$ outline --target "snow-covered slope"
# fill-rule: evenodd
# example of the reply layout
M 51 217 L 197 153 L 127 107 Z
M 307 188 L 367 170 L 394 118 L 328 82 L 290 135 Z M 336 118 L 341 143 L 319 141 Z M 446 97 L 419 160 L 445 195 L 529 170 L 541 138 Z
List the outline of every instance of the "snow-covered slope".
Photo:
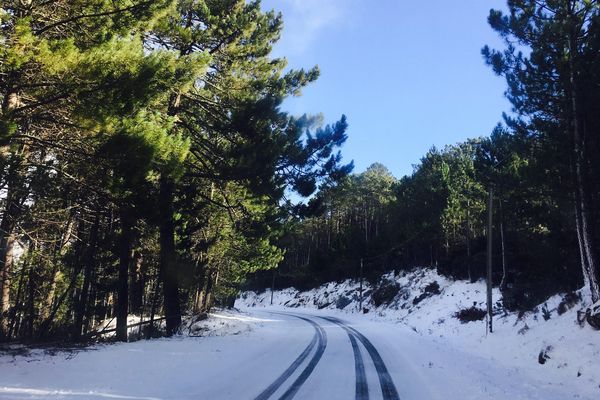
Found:
M 576 386 L 587 395 L 600 398 L 600 333 L 587 325 L 580 326 L 577 321 L 577 311 L 589 306 L 592 302 L 584 288 L 577 293 L 577 304 L 568 304 L 562 295 L 553 296 L 532 311 L 520 315 L 503 311 L 501 307 L 501 293 L 495 288 L 493 292 L 495 307 L 494 330 L 492 334 L 486 333 L 486 320 L 463 323 L 454 316 L 459 310 L 471 307 L 485 309 L 485 282 L 453 281 L 437 274 L 434 269 L 418 268 L 408 272 L 404 272 L 397 276 L 390 274 L 383 276 L 377 285 L 364 284 L 363 318 L 388 321 L 406 325 L 419 334 L 429 337 L 439 343 L 487 358 L 507 368 L 539 377 L 556 386 Z M 273 292 L 273 305 L 295 308 L 325 309 L 342 314 L 359 314 L 359 286 L 357 282 L 349 280 L 337 283 L 330 283 L 306 292 L 300 292 L 292 288 Z M 242 294 L 235 306 L 241 307 L 270 307 L 271 291 L 261 293 L 247 292 Z

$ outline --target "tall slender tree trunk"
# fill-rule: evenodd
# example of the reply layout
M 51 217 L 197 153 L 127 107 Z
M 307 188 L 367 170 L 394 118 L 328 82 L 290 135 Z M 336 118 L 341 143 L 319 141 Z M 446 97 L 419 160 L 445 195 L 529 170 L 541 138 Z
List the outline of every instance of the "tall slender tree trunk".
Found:
M 177 332 L 181 324 L 181 312 L 179 298 L 179 287 L 176 261 L 175 242 L 175 236 L 173 215 L 174 211 L 173 201 L 174 193 L 174 183 L 171 178 L 162 173 L 160 180 L 159 206 L 160 210 L 160 224 L 159 228 L 160 234 L 160 269 L 163 286 L 164 305 L 166 321 L 166 332 L 169 337 Z
M 365 246 L 368 242 L 369 237 L 368 234 L 368 219 L 366 206 L 365 205 L 364 212 L 364 222 L 365 240 Z
M 18 320 L 21 314 L 21 297 L 23 290 L 25 282 L 25 278 L 26 272 L 29 266 L 29 262 L 22 264 L 20 276 L 18 283 L 17 292 L 15 298 L 15 306 L 12 310 L 10 320 L 7 338 L 9 340 L 14 336 L 18 335 L 19 325 Z
M 568 37 L 569 49 L 569 79 L 571 114 L 571 130 L 573 145 L 573 156 L 575 179 L 575 219 L 583 272 L 590 287 L 593 302 L 600 301 L 600 275 L 597 263 L 598 259 L 593 241 L 592 229 L 590 225 L 589 206 L 589 194 L 587 190 L 586 173 L 585 169 L 586 165 L 586 135 L 581 110 L 577 73 L 578 46 L 577 41 L 578 33 L 574 25 L 575 17 L 571 14 L 572 26 Z M 569 5 L 569 13 L 575 13 Z
M 150 312 L 149 325 L 146 337 L 149 339 L 154 336 L 154 323 L 155 315 L 158 304 L 160 279 L 156 278 L 153 283 L 152 299 L 151 304 Z
M 32 265 L 29 265 L 29 294 L 27 304 L 28 315 L 27 322 L 27 337 L 33 340 L 34 336 L 34 326 L 36 318 L 35 303 L 35 289 L 37 285 L 37 275 L 35 269 Z
M 75 252 L 77 256 L 73 263 L 71 275 L 68 287 L 58 296 L 54 296 L 54 301 L 52 301 L 52 306 L 49 312 L 45 312 L 38 333 L 38 337 L 41 339 L 47 336 L 50 330 L 53 321 L 62 305 L 70 295 L 73 299 L 73 303 L 74 307 L 77 307 L 77 287 L 79 274 L 80 274 L 84 267 L 84 257 L 85 251 L 83 250 L 84 246 L 88 244 L 79 239 L 77 243 Z M 76 237 L 81 238 L 85 238 L 85 224 L 83 220 L 79 220 L 78 224 Z M 71 319 L 71 315 L 74 310 L 69 308 L 65 319 Z M 73 330 L 71 327 L 71 334 Z
M 73 329 L 72 334 L 73 340 L 78 341 L 81 337 L 83 324 L 86 311 L 91 283 L 91 277 L 95 264 L 95 255 L 97 247 L 99 226 L 100 224 L 100 212 L 98 211 L 95 216 L 93 224 L 90 231 L 90 234 L 84 262 L 84 277 L 81 291 L 75 305 Z
M 12 234 L 6 235 L 0 234 L 2 236 L 0 239 L 0 262 L 2 265 L 1 280 L 2 292 L 0 302 L 0 319 L 1 331 L 0 336 L 7 332 L 10 306 L 10 296 L 13 261 L 14 236 Z M 3 227 L 0 227 L 0 231 L 4 232 Z M 12 228 L 8 228 L 9 231 L 12 231 Z
M 58 262 L 55 262 L 52 268 L 51 277 L 51 281 L 49 285 L 48 289 L 44 302 L 40 317 L 44 321 L 49 315 L 49 313 L 53 306 L 55 298 L 56 292 L 57 283 L 61 275 Z
M 53 306 L 56 294 L 57 283 L 61 275 L 60 267 L 61 263 L 60 258 L 65 256 L 70 245 L 74 227 L 76 226 L 77 219 L 75 217 L 75 212 L 71 212 L 66 224 L 62 237 L 55 251 L 51 276 L 51 280 L 45 295 L 45 300 L 41 312 L 41 320 L 45 320 L 49 315 L 49 313 Z
M 21 164 L 26 152 L 26 147 L 22 145 L 20 149 L 10 161 L 10 166 L 6 177 L 5 177 L 7 193 L 6 196 L 6 204 L 0 225 L 0 338 L 6 335 L 8 326 L 7 324 L 8 314 L 10 307 L 10 291 L 12 260 L 12 240 L 13 230 L 20 213 L 20 198 L 24 198 L 23 193 L 21 174 Z M 7 115 L 13 110 L 19 106 L 20 100 L 20 96 L 16 88 L 20 79 L 18 72 L 14 71 L 8 74 L 6 83 L 7 89 L 4 94 L 1 107 L 2 111 L 2 115 Z
M 500 198 L 499 203 L 500 224 L 499 229 L 500 227 L 501 248 L 501 253 L 502 269 L 503 273 L 500 285 L 500 290 L 506 289 L 508 276 L 506 261 L 505 247 L 503 213 L 502 201 Z
M 136 314 L 142 314 L 144 285 L 144 264 L 142 256 L 137 250 L 134 254 L 131 264 L 131 268 L 130 275 L 131 279 L 130 290 L 130 312 Z
M 467 198 L 466 217 L 466 236 L 465 234 L 466 239 L 467 261 L 467 266 L 468 278 L 470 282 L 474 282 L 474 278 L 472 269 L 471 250 L 471 233 L 470 210 L 470 202 Z
M 8 325 L 7 324 L 8 314 L 10 307 L 10 295 L 12 271 L 13 262 L 14 228 L 20 213 L 20 205 L 14 190 L 9 181 L 9 186 L 6 201 L 6 208 L 0 224 L 0 287 L 1 291 L 0 300 L 0 337 L 6 333 Z
M 197 287 L 195 300 L 193 309 L 195 314 L 202 312 L 202 305 L 204 298 L 204 290 L 206 279 L 206 267 L 205 265 L 201 267 L 200 266 L 196 267 L 202 269 L 199 271 Z
M 580 261 L 583 271 L 584 287 L 589 287 L 589 276 L 587 264 L 587 260 L 583 250 L 582 233 L 580 225 L 580 219 L 578 214 L 577 207 L 575 207 L 575 218 L 576 232 L 580 257 Z M 577 202 L 576 195 L 573 203 Z
M 95 326 L 96 322 L 96 318 L 97 312 L 96 308 L 97 300 L 98 290 L 96 285 L 90 285 L 90 290 L 87 303 L 85 309 L 85 315 L 83 321 L 82 331 L 86 333 L 90 331 L 91 327 Z M 95 281 L 97 275 L 95 271 L 93 270 L 90 278 L 91 282 Z
M 129 210 L 122 207 L 121 214 L 121 229 L 119 255 L 119 269 L 117 293 L 116 316 L 117 320 L 116 333 L 116 339 L 119 341 L 127 341 L 127 328 L 128 306 L 129 301 L 128 292 L 128 286 L 129 270 L 132 258 L 133 234 L 133 227 L 134 223 Z
M 212 292 L 214 287 L 217 283 L 219 274 L 218 269 L 215 271 L 210 273 L 208 277 L 205 293 L 203 300 L 202 311 L 208 312 L 212 306 L 212 297 L 213 299 Z

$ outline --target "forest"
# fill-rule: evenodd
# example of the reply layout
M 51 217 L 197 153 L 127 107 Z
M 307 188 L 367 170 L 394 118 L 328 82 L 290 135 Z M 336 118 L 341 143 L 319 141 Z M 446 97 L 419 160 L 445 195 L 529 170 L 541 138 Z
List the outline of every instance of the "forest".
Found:
M 319 78 L 319 68 L 289 69 L 285 59 L 271 56 L 283 28 L 283 15 L 263 11 L 259 0 L 5 0 L 0 9 L 0 341 L 89 341 L 99 321 L 116 319 L 116 340 L 127 341 L 127 315 L 143 316 L 147 337 L 178 334 L 184 316 L 206 312 L 214 306 L 231 306 L 241 289 L 294 286 L 307 289 L 328 281 L 365 276 L 375 279 L 383 272 L 427 265 L 452 278 L 476 280 L 484 276 L 489 196 L 493 204 L 494 282 L 503 292 L 506 309 L 525 310 L 552 294 L 588 285 L 593 301 L 600 301 L 600 87 L 600 3 L 596 1 L 508 0 L 508 12 L 490 10 L 489 24 L 505 41 L 504 49 L 482 48 L 483 61 L 507 82 L 506 94 L 512 105 L 492 132 L 441 149 L 431 148 L 409 176 L 395 177 L 379 162 L 358 174 L 340 153 L 351 116 L 326 124 L 320 115 L 295 116 L 283 111 L 282 103 Z
M 292 191 L 308 197 L 324 180 L 332 182 L 351 171 L 352 165 L 341 165 L 337 148 L 345 142 L 346 118 L 324 127 L 318 117 L 294 117 L 279 110 L 286 96 L 295 96 L 320 74 L 317 67 L 306 70 L 286 69 L 286 60 L 269 56 L 282 28 L 281 15 L 261 11 L 259 1 L 81 0 L 36 1 L 2 1 L 1 15 L 0 96 L 2 103 L 0 116 L 2 219 L 0 223 L 1 309 L 1 340 L 87 340 L 98 321 L 116 317 L 117 340 L 127 340 L 127 315 L 138 314 L 150 320 L 148 336 L 159 334 L 152 323 L 159 315 L 166 320 L 166 335 L 177 333 L 183 315 L 209 310 L 212 305 L 230 302 L 247 273 L 276 266 L 284 254 L 276 244 L 287 209 L 284 195 Z
M 292 286 L 308 289 L 329 281 L 365 277 L 375 282 L 384 272 L 404 270 L 420 266 L 435 267 L 439 273 L 458 279 L 478 280 L 486 276 L 488 200 L 492 191 L 493 284 L 501 289 L 505 309 L 527 311 L 554 294 L 569 292 L 587 285 L 594 301 L 600 300 L 600 276 L 598 255 L 600 250 L 600 42 L 599 3 L 594 1 L 540 1 L 508 0 L 508 12 L 490 10 L 488 22 L 504 41 L 504 49 L 482 48 L 482 56 L 494 73 L 505 77 L 507 85 L 506 95 L 512 106 L 492 132 L 440 149 L 432 148 L 423 156 L 411 175 L 396 178 L 380 163 L 374 163 L 364 172 L 347 176 L 338 183 L 323 186 L 300 211 L 301 218 L 289 224 L 281 243 L 285 251 L 284 259 L 275 272 L 258 272 L 249 285 L 251 289 Z

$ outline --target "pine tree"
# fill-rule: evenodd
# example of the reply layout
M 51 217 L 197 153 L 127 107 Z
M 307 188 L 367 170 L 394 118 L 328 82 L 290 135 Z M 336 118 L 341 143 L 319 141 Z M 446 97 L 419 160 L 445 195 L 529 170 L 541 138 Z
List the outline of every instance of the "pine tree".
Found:
M 508 97 L 521 119 L 521 125 L 526 125 L 531 135 L 544 137 L 559 141 L 562 147 L 570 151 L 563 156 L 571 160 L 572 186 L 575 228 L 578 241 L 584 278 L 590 287 L 593 301 L 600 301 L 600 270 L 598 257 L 600 246 L 597 194 L 600 188 L 594 176 L 598 164 L 594 155 L 598 150 L 598 139 L 592 127 L 598 126 L 598 115 L 593 109 L 598 90 L 597 77 L 592 71 L 597 70 L 595 51 L 598 47 L 598 30 L 600 2 L 586 0 L 550 1 L 517 0 L 508 2 L 509 14 L 505 15 L 499 11 L 492 10 L 489 19 L 491 26 L 506 40 L 507 48 L 504 52 L 493 51 L 485 47 L 482 52 L 497 73 L 505 76 L 509 85 Z M 518 47 L 523 46 L 531 52 L 526 56 Z
M 346 124 L 344 119 L 334 126 L 319 130 L 316 137 L 309 137 L 305 144 L 299 139 L 305 132 L 307 119 L 293 119 L 278 109 L 285 96 L 298 94 L 301 88 L 316 79 L 319 70 L 282 72 L 286 62 L 281 59 L 271 59 L 269 55 L 273 44 L 279 37 L 281 29 L 281 16 L 260 11 L 260 2 L 230 1 L 221 2 L 202 2 L 180 1 L 174 14 L 157 27 L 149 42 L 183 56 L 197 53 L 210 54 L 209 71 L 189 91 L 175 94 L 169 101 L 170 115 L 176 117 L 173 133 L 191 140 L 186 175 L 221 188 L 224 182 L 233 182 L 250 190 L 250 197 L 267 196 L 271 207 L 276 207 L 287 183 L 307 196 L 316 189 L 315 183 L 318 179 L 345 173 L 343 168 L 338 167 L 341 157 L 331 152 L 345 141 Z M 167 333 L 173 334 L 181 324 L 180 292 L 179 287 L 175 213 L 178 213 L 176 201 L 183 188 L 168 171 L 161 171 L 160 196 L 161 267 L 163 279 L 165 311 L 167 315 Z M 199 202 L 207 200 L 206 195 L 198 191 Z M 224 209 L 232 208 L 224 197 Z
M 6 315 L 10 302 L 12 249 L 17 225 L 26 217 L 24 203 L 35 187 L 28 185 L 30 169 L 53 168 L 69 155 L 77 154 L 90 156 L 90 139 L 85 144 L 80 140 L 111 132 L 112 122 L 133 111 L 145 100 L 145 93 L 139 84 L 146 83 L 151 71 L 138 68 L 146 58 L 137 35 L 150 27 L 169 5 L 166 1 L 132 3 L 128 1 L 111 2 L 98 0 L 86 2 L 35 2 L 13 1 L 4 2 L 0 10 L 2 43 L 1 57 L 0 92 L 2 107 L 0 117 L 0 135 L 3 147 L 2 178 L 6 183 L 7 193 L 0 229 L 0 260 L 2 280 L 1 323 L 6 331 Z

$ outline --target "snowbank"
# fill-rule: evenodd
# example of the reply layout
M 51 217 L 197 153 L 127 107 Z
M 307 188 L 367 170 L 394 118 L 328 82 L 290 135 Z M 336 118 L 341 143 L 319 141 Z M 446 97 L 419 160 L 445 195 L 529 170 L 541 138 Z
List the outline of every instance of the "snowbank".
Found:
M 217 336 L 238 335 L 244 333 L 250 332 L 254 329 L 255 325 L 260 324 L 261 320 L 256 318 L 234 310 L 222 310 L 216 313 L 209 313 L 205 319 L 188 318 L 183 321 L 184 326 L 183 331 L 184 335 L 208 337 Z
M 484 282 L 453 281 L 437 274 L 434 269 L 419 268 L 396 276 L 389 274 L 385 275 L 375 287 L 367 283 L 363 285 L 365 318 L 405 324 L 418 334 L 429 337 L 439 343 L 490 359 L 502 366 L 545 379 L 550 384 L 558 386 L 571 386 L 575 384 L 584 393 L 593 397 L 600 396 L 600 333 L 587 325 L 581 326 L 577 321 L 577 311 L 591 306 L 588 290 L 583 289 L 576 293 L 577 304 L 567 304 L 562 295 L 553 296 L 530 312 L 521 315 L 505 312 L 501 306 L 501 293 L 494 287 L 494 333 L 487 334 L 485 320 L 463 323 L 454 316 L 458 311 L 471 307 L 485 309 L 486 288 Z M 359 314 L 359 284 L 354 281 L 349 280 L 337 283 L 329 283 L 304 293 L 291 288 L 273 292 L 273 305 L 296 308 L 325 309 L 344 314 Z M 236 303 L 238 307 L 270 307 L 271 291 L 261 293 L 247 292 L 242 294 Z
M 185 336 L 201 337 L 235 335 L 251 331 L 255 323 L 257 322 L 255 318 L 236 310 L 220 310 L 213 313 L 184 317 L 182 320 L 182 334 Z M 144 323 L 151 318 L 135 315 L 129 315 L 127 320 L 128 330 L 128 335 L 130 340 L 142 337 L 144 329 L 149 325 Z M 100 322 L 95 330 L 103 338 L 113 338 L 116 334 L 116 318 L 111 318 Z M 159 314 L 155 318 L 154 326 L 158 329 L 164 329 L 165 322 Z

